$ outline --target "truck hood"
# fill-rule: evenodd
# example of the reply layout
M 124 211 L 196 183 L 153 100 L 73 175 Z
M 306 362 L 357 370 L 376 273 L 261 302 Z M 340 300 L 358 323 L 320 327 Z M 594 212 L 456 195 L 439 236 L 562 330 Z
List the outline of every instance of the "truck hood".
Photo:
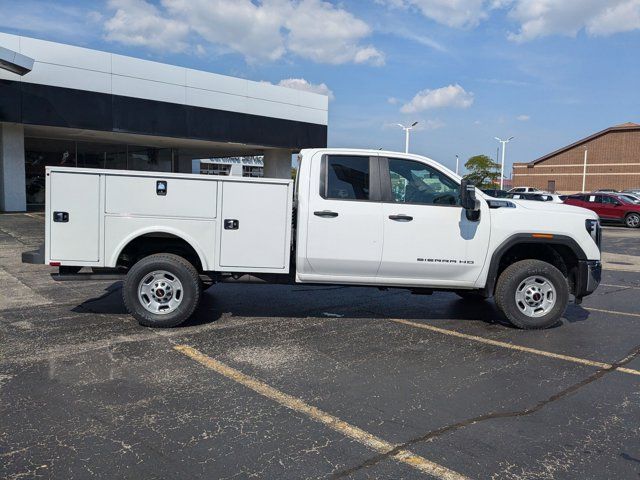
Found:
M 543 202 L 532 200 L 524 200 L 508 199 L 518 206 L 526 209 L 534 211 L 555 214 L 577 214 L 585 216 L 585 218 L 590 218 L 597 219 L 598 215 L 594 212 L 588 209 L 562 203 Z

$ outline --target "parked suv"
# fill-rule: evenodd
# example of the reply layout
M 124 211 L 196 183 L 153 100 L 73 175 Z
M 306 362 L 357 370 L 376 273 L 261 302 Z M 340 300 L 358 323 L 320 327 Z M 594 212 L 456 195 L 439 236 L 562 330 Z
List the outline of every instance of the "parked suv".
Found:
M 640 227 L 640 205 L 633 203 L 626 199 L 614 194 L 602 193 L 592 193 L 588 194 L 578 194 L 569 196 L 564 203 L 589 209 L 598 214 L 603 221 L 609 221 L 623 223 L 628 227 L 632 228 L 636 228 Z
M 515 187 L 511 189 L 507 192 L 512 194 L 515 193 L 547 193 L 535 187 Z

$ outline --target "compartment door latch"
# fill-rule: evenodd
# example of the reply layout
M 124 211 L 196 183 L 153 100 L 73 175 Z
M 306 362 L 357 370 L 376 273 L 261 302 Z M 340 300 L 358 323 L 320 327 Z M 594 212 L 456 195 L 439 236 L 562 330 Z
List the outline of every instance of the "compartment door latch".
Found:
M 56 222 L 67 223 L 69 220 L 69 212 L 55 211 L 53 213 L 53 221 Z
M 224 222 L 224 229 L 227 230 L 238 230 L 239 228 L 239 221 L 236 219 L 225 219 Z

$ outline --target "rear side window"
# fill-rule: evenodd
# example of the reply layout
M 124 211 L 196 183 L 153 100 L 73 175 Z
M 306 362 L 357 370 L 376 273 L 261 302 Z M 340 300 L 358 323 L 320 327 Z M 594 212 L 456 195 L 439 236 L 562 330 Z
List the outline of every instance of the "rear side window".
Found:
M 321 189 L 321 197 L 328 199 L 351 200 L 369 200 L 370 196 L 370 164 L 369 157 L 359 156 L 350 156 L 328 155 L 325 160 L 324 187 L 323 192 Z

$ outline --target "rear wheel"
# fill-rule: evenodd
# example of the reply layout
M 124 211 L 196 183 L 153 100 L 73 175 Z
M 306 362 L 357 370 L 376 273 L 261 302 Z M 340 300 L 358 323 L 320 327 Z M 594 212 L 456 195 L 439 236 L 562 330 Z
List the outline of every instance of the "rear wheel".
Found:
M 125 278 L 123 289 L 123 297 L 126 308 L 138 321 L 142 326 L 157 327 L 173 327 L 182 323 L 190 317 L 197 307 L 201 297 L 202 287 L 198 273 L 194 266 L 182 257 L 172 254 L 155 254 L 144 258 L 133 265 Z
M 496 286 L 495 299 L 497 306 L 514 326 L 524 329 L 540 329 L 549 327 L 557 323 L 567 306 L 569 297 L 569 289 L 567 281 L 561 271 L 551 264 L 538 260 L 522 260 L 511 265 L 503 271 L 499 278 Z
M 636 228 L 640 227 L 640 214 L 636 213 L 630 213 L 626 215 L 625 220 L 625 225 L 630 228 Z

